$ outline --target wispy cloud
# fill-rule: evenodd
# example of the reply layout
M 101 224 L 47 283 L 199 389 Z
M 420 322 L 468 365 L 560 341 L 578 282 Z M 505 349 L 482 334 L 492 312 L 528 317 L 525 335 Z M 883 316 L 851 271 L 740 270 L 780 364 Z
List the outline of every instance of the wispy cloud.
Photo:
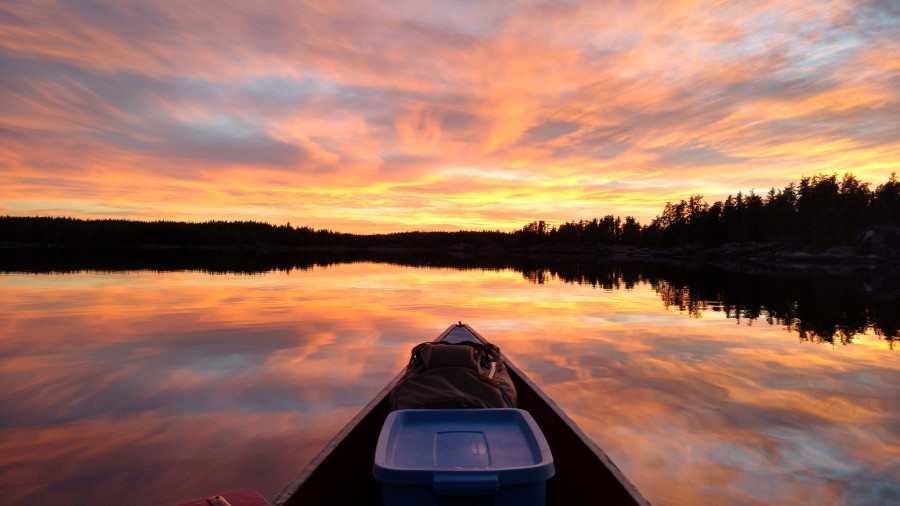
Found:
M 699 192 L 714 200 L 737 190 L 778 186 L 816 172 L 851 172 L 876 183 L 900 168 L 900 46 L 896 36 L 900 13 L 892 2 L 835 0 L 820 2 L 481 2 L 423 5 L 418 2 L 368 2 L 331 4 L 218 2 L 215 9 L 195 1 L 179 4 L 97 0 L 73 2 L 41 0 L 0 5 L 0 203 L 6 213 L 96 216 L 100 207 L 133 218 L 242 219 L 247 217 L 356 231 L 386 231 L 413 228 L 515 228 L 533 219 L 568 220 L 608 214 L 633 215 L 646 222 L 668 201 Z

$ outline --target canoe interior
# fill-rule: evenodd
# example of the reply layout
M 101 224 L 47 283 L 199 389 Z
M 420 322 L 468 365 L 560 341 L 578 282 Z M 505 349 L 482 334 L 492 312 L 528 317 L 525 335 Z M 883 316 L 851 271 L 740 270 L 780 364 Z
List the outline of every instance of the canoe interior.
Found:
M 604 453 L 529 379 L 507 359 L 503 357 L 517 391 L 519 408 L 528 411 L 537 422 L 549 444 L 557 474 L 547 482 L 547 504 L 576 505 L 580 504 L 639 505 L 649 504 Z M 389 411 L 388 394 L 402 376 L 401 372 L 373 399 L 277 497 L 274 504 L 290 506 L 298 505 L 336 504 L 381 505 L 380 484 L 373 477 L 374 454 L 378 436 Z M 452 325 L 434 341 L 486 341 L 468 325 Z

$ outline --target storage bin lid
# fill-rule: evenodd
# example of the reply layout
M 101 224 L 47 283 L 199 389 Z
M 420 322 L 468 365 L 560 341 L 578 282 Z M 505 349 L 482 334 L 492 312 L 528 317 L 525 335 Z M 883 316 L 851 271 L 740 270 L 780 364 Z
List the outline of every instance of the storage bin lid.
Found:
M 377 443 L 374 468 L 375 477 L 383 483 L 458 488 L 462 487 L 487 488 L 544 481 L 553 476 L 554 470 L 552 457 L 546 440 L 530 414 L 520 409 L 450 409 L 446 410 L 401 410 L 390 413 L 383 427 Z

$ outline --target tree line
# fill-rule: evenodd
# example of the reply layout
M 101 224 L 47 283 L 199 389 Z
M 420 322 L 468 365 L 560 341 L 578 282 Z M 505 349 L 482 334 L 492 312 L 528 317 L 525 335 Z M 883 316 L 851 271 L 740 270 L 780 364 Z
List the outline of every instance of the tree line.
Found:
M 777 241 L 828 246 L 848 243 L 869 228 L 880 226 L 900 226 L 900 183 L 893 172 L 889 180 L 873 189 L 871 184 L 860 181 L 849 172 L 839 180 L 837 175 L 818 175 L 803 177 L 799 184 L 792 182 L 779 191 L 772 187 L 764 196 L 751 191 L 746 195 L 741 192 L 709 205 L 699 193 L 677 203 L 667 203 L 661 213 L 648 225 L 642 227 L 631 215 L 623 219 L 611 215 L 588 221 L 568 222 L 558 226 L 550 226 L 544 221 L 535 221 L 525 226 L 520 232 L 532 244 L 548 243 L 588 245 L 628 245 L 646 247 L 666 247 L 690 244 L 713 247 L 732 242 L 754 242 Z
M 764 196 L 751 191 L 745 195 L 741 192 L 709 205 L 700 194 L 676 203 L 666 203 L 661 213 L 647 225 L 641 225 L 632 215 L 623 219 L 611 215 L 552 226 L 540 219 L 512 232 L 493 231 L 413 232 L 361 235 L 286 225 L 274 225 L 254 221 L 189 223 L 172 221 L 90 220 L 56 217 L 0 217 L 0 242 L 11 244 L 124 247 L 163 246 L 254 248 L 264 247 L 285 248 L 488 248 L 511 249 L 547 246 L 590 248 L 614 245 L 641 247 L 666 247 L 690 244 L 712 247 L 731 242 L 762 241 L 780 241 L 828 246 L 847 243 L 869 228 L 880 226 L 900 227 L 900 184 L 894 172 L 886 183 L 875 187 L 848 173 L 839 180 L 837 175 L 816 175 L 802 178 L 799 184 L 791 183 L 779 190 L 773 188 Z
M 307 227 L 292 228 L 290 224 L 281 226 L 252 221 L 229 222 L 223 221 L 210 221 L 202 223 L 193 223 L 170 221 L 156 221 L 150 222 L 112 219 L 92 220 L 58 217 L 7 217 L 0 217 L 0 241 L 23 244 L 66 245 L 84 245 L 129 247 L 150 245 L 167 246 L 215 246 L 256 247 L 266 245 L 309 247 L 329 247 L 338 245 L 350 235 L 324 230 L 317 230 Z
M 694 242 L 708 247 L 730 242 L 753 241 L 782 241 L 824 245 L 844 244 L 873 226 L 900 226 L 900 184 L 894 172 L 887 182 L 879 185 L 872 191 L 870 183 L 862 182 L 848 172 L 839 181 L 837 175 L 816 175 L 802 178 L 799 184 L 791 183 L 780 190 L 773 188 L 764 196 L 751 192 L 745 196 L 741 192 L 710 205 L 704 201 L 702 195 L 695 195 L 676 204 L 667 203 L 662 213 L 647 227 L 643 229 L 645 242 L 655 245 L 671 245 Z

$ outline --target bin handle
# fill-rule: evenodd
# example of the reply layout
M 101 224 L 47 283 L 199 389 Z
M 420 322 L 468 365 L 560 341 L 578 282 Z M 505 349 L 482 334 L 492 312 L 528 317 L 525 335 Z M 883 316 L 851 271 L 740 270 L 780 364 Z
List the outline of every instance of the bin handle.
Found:
M 454 473 L 435 473 L 433 486 L 436 495 L 495 495 L 500 487 L 499 479 L 496 473 L 473 473 L 458 472 Z

